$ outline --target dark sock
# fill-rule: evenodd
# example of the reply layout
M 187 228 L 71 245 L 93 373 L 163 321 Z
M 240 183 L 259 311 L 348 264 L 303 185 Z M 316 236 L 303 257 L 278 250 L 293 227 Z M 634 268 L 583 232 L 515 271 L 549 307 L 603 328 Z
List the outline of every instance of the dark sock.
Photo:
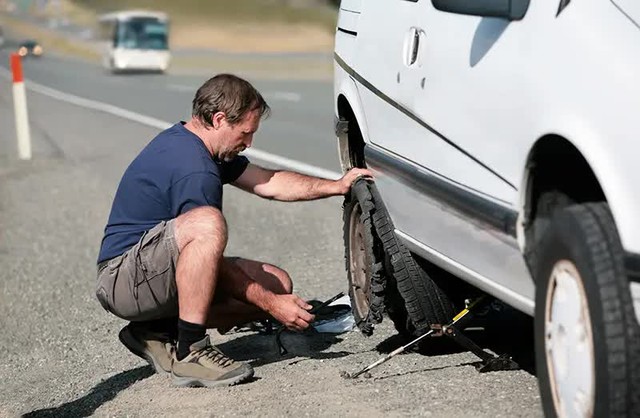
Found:
M 179 361 L 183 359 L 190 353 L 190 347 L 192 344 L 201 340 L 206 336 L 206 327 L 203 325 L 191 323 L 178 318 L 178 340 L 176 356 Z

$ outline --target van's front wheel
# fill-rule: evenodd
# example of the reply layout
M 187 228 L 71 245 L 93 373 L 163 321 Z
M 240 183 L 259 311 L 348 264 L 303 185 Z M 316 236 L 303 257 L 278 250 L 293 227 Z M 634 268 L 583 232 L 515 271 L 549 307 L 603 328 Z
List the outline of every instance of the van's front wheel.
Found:
M 637 391 L 640 387 L 640 352 L 639 327 L 634 314 L 628 279 L 625 274 L 623 252 L 613 219 L 606 203 L 590 203 L 565 207 L 554 212 L 549 225 L 540 241 L 533 271 L 536 281 L 536 322 L 535 327 L 537 372 L 545 416 L 551 417 L 624 417 L 633 415 L 634 408 L 639 407 Z

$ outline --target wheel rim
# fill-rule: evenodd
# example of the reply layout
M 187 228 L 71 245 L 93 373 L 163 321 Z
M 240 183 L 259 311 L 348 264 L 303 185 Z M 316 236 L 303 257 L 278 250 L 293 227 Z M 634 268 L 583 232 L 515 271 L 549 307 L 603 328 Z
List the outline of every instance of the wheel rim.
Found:
M 362 319 L 366 318 L 369 312 L 370 306 L 369 302 L 370 282 L 369 266 L 370 266 L 368 254 L 365 248 L 366 244 L 364 236 L 364 225 L 361 219 L 362 211 L 360 205 L 356 203 L 350 215 L 349 232 L 349 253 L 350 257 L 349 264 L 353 302 L 357 315 Z
M 555 408 L 559 417 L 586 417 L 593 415 L 595 392 L 595 364 L 592 332 L 586 295 L 580 274 L 572 261 L 562 260 L 556 263 L 551 273 L 546 299 L 545 312 L 545 349 L 551 390 Z

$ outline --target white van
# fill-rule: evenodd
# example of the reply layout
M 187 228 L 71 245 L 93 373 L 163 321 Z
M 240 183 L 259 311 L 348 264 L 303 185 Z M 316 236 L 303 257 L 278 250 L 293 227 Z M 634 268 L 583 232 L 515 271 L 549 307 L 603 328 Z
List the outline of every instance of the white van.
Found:
M 364 165 L 375 172 L 375 183 L 353 193 L 345 206 L 345 243 L 354 314 L 367 333 L 386 308 L 400 331 L 409 333 L 449 321 L 459 295 L 435 276 L 429 277 L 420 266 L 433 266 L 535 317 L 536 368 L 546 416 L 575 417 L 619 417 L 640 415 L 640 184 L 638 124 L 640 105 L 640 11 L 636 0 L 342 0 L 335 42 L 335 104 L 336 126 L 343 169 Z M 399 292 L 404 303 L 384 295 Z
M 102 15 L 99 19 L 100 25 L 100 36 L 104 45 L 103 62 L 104 67 L 114 72 L 130 70 L 152 70 L 164 72 L 168 69 L 171 57 L 169 49 L 169 25 L 168 16 L 162 12 L 139 10 L 125 10 Z

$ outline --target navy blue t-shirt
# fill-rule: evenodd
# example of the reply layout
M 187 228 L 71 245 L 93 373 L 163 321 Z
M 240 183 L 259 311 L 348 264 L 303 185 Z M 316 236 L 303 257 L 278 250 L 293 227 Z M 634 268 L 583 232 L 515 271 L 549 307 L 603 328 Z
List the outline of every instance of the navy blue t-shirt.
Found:
M 162 132 L 151 141 L 130 164 L 122 177 L 113 202 L 98 258 L 98 263 L 121 255 L 138 242 L 144 232 L 152 228 L 160 222 L 170 220 L 196 207 L 203 206 L 212 206 L 222 209 L 222 185 L 236 180 L 244 171 L 249 163 L 245 157 L 239 156 L 229 162 L 221 162 L 213 159 L 201 139 L 184 127 L 181 122 Z

